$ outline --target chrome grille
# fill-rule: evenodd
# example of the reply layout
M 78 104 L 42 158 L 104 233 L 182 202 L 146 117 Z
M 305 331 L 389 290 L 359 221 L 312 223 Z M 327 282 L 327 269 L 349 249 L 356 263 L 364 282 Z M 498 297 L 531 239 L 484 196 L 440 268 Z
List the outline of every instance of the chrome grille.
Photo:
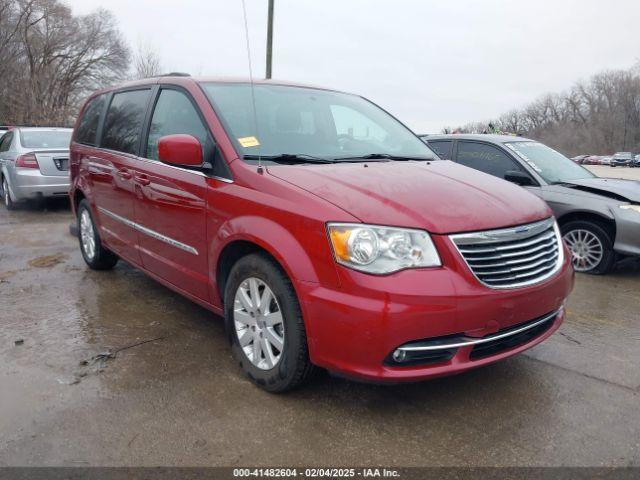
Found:
M 563 252 L 559 233 L 553 219 L 553 217 L 543 221 L 521 226 L 498 230 L 451 235 L 450 237 L 473 273 L 480 282 L 492 288 L 516 288 L 538 283 L 550 277 L 557 272 L 561 265 Z

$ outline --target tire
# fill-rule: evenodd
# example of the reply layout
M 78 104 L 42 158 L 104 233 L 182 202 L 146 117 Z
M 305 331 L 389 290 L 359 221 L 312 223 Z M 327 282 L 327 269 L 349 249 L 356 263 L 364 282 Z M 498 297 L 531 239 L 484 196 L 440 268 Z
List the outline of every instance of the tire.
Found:
M 88 203 L 84 198 L 80 203 L 77 210 L 77 223 L 79 244 L 82 255 L 87 265 L 94 270 L 108 270 L 113 268 L 118 262 L 118 257 L 103 246 Z
M 2 177 L 2 196 L 3 202 L 7 210 L 16 210 L 16 203 L 12 200 L 6 177 Z
M 612 268 L 615 262 L 616 255 L 613 249 L 613 241 L 608 231 L 600 224 L 592 221 L 582 220 L 576 220 L 564 224 L 561 228 L 563 238 L 572 255 L 572 261 L 574 268 L 577 272 L 600 275 L 608 273 Z M 597 247 L 598 242 L 601 249 L 601 255 L 597 254 L 598 247 Z M 595 256 L 589 255 L 586 251 L 591 251 Z M 580 242 L 584 248 L 580 249 Z
M 224 293 L 225 319 L 226 329 L 233 355 L 251 381 L 265 390 L 276 393 L 291 390 L 305 383 L 314 374 L 315 368 L 310 362 L 305 328 L 298 299 L 290 279 L 278 264 L 267 255 L 258 253 L 242 257 L 231 269 Z M 278 342 L 263 344 L 273 338 L 281 339 L 279 354 L 276 346 Z M 265 303 L 255 309 L 254 298 L 254 286 L 258 304 Z M 247 294 L 249 298 L 241 296 L 241 289 Z M 267 302 L 262 301 L 267 297 L 274 299 Z M 256 347 L 258 353 L 255 363 L 252 357 L 256 355 Z

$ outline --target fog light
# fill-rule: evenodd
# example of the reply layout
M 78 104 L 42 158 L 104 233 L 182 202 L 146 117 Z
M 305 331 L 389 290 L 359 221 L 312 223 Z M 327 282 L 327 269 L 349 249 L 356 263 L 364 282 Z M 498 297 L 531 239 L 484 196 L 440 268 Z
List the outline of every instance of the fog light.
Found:
M 396 349 L 393 353 L 393 359 L 397 362 L 403 362 L 406 358 L 406 353 L 404 350 Z

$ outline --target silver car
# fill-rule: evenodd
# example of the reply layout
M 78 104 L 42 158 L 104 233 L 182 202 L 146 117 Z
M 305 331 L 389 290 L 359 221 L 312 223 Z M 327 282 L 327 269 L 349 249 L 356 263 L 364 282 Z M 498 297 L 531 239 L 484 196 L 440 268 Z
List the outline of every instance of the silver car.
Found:
M 640 181 L 600 178 L 556 151 L 538 142 L 521 137 L 502 135 L 460 135 L 430 135 L 421 137 L 441 158 L 453 160 L 461 164 L 516 183 L 524 187 L 547 202 L 558 220 L 565 242 L 571 252 L 575 271 L 593 273 L 605 273 L 610 270 L 617 258 L 627 256 L 640 257 Z
M 42 199 L 46 197 L 67 196 L 70 182 L 69 175 L 69 147 L 72 129 L 66 128 L 55 128 L 17 127 L 6 133 L 0 140 L 0 190 L 5 206 L 9 209 L 13 209 L 18 202 L 29 199 Z

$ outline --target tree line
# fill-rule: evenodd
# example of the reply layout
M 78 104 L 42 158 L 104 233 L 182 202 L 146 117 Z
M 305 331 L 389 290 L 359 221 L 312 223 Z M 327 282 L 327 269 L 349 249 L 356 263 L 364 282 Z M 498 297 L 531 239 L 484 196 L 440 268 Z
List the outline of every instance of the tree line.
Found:
M 155 75 L 159 73 L 160 63 L 157 53 L 147 46 L 132 54 L 131 49 L 120 33 L 116 19 L 108 10 L 100 9 L 86 15 L 74 15 L 69 7 L 57 0 L 0 0 L 0 124 L 71 125 L 84 99 L 93 91 L 126 79 Z
M 565 92 L 544 95 L 524 107 L 512 110 L 494 119 L 487 121 L 470 123 L 456 129 L 444 128 L 444 133 L 479 133 L 507 132 L 536 139 L 570 156 L 581 154 L 609 154 L 619 151 L 640 152 L 640 64 L 626 70 L 614 70 L 601 72 L 584 81 L 578 82 Z

